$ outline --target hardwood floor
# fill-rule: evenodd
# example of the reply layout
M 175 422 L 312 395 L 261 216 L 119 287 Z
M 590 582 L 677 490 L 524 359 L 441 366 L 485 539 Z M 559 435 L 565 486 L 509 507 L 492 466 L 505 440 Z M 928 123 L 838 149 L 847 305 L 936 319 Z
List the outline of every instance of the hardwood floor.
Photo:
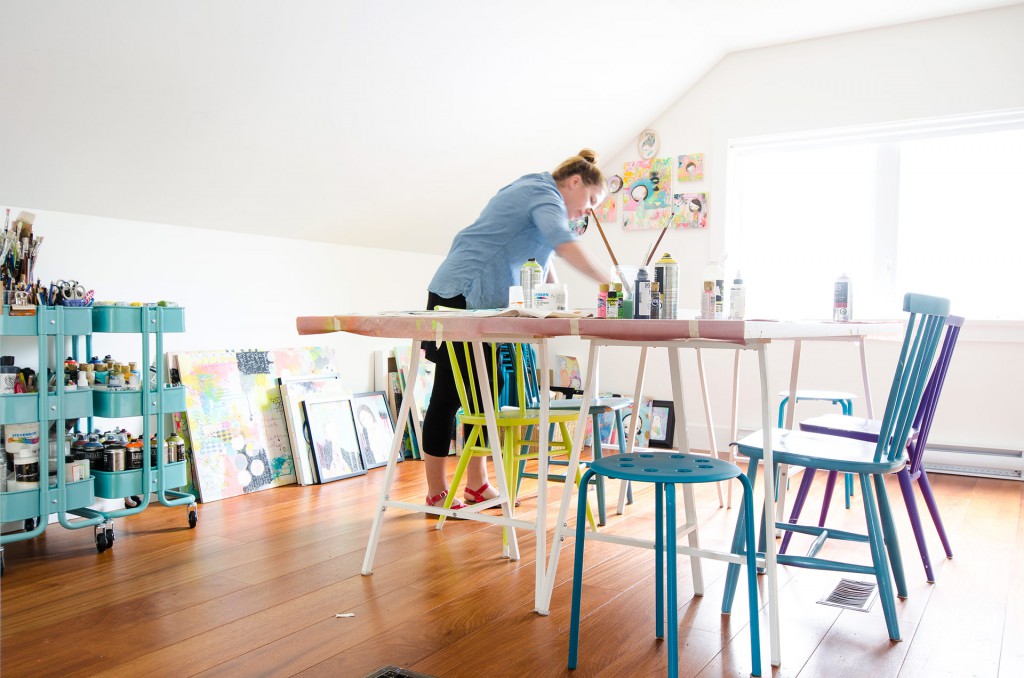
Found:
M 520 535 L 521 561 L 502 560 L 499 529 L 478 522 L 449 521 L 440 533 L 422 515 L 396 511 L 387 515 L 372 577 L 359 575 L 373 509 L 385 473 L 380 468 L 364 476 L 315 487 L 289 486 L 200 506 L 198 528 L 188 530 L 185 508 L 152 507 L 140 515 L 117 520 L 114 548 L 97 554 L 91 530 L 67 530 L 52 524 L 40 538 L 6 545 L 0 614 L 3 676 L 363 676 L 389 663 L 434 676 L 649 676 L 665 674 L 667 653 L 654 634 L 654 566 L 650 552 L 591 541 L 586 548 L 580 666 L 572 673 L 565 669 L 573 556 L 571 540 L 563 552 L 549 617 L 533 613 L 533 537 Z M 815 604 L 838 581 L 839 575 L 781 567 L 782 663 L 772 676 L 1016 676 L 1024 674 L 1024 483 L 934 474 L 933 480 L 956 557 L 946 561 L 933 530 L 928 538 L 938 582 L 927 585 L 897 487 L 890 485 L 910 588 L 908 600 L 898 602 L 903 642 L 889 643 L 878 602 L 867 614 Z M 690 569 L 683 558 L 680 569 L 680 676 L 742 676 L 749 672 L 747 617 L 741 588 L 732 615 L 719 614 L 725 565 L 705 561 L 706 596 L 693 599 Z M 725 546 L 737 510 L 719 509 L 714 487 L 698 487 L 702 544 Z M 608 531 L 652 535 L 652 491 L 638 488 L 624 516 L 609 515 Z M 414 500 L 425 494 L 420 462 L 401 463 L 393 496 Z M 861 530 L 859 493 L 850 512 L 837 496 L 831 515 L 836 525 Z M 535 486 L 525 481 L 520 514 L 536 510 Z M 763 663 L 768 667 L 767 634 L 762 635 Z M 550 492 L 553 516 L 560 493 Z M 794 537 L 795 552 L 805 543 Z

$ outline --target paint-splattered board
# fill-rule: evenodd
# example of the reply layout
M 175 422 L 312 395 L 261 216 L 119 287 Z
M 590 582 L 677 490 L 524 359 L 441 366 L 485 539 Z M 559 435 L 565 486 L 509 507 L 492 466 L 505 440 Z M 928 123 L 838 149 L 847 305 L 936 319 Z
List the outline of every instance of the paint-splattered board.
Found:
M 186 412 L 189 441 L 193 456 L 193 470 L 201 501 L 208 502 L 297 482 L 278 381 L 281 376 L 326 374 L 335 372 L 333 350 L 321 346 L 264 351 L 211 351 L 179 353 L 174 356 L 186 394 Z

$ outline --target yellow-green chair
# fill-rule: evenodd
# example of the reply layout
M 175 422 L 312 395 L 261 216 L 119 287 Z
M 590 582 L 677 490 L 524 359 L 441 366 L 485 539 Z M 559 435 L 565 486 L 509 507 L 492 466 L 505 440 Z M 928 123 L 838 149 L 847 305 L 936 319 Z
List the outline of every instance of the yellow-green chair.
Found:
M 540 422 L 540 410 L 526 408 L 523 344 L 515 344 L 515 375 L 519 406 L 498 408 L 496 346 L 492 345 L 492 360 L 491 379 L 496 420 L 501 440 L 501 455 L 505 477 L 511 489 L 504 487 L 514 508 L 519 483 L 520 461 L 539 457 L 538 442 L 531 441 L 524 431 L 533 431 Z M 469 461 L 474 456 L 492 456 L 485 433 L 487 425 L 482 403 L 478 401 L 477 390 L 471 386 L 476 383 L 468 342 L 457 345 L 448 341 L 448 349 L 457 391 L 460 399 L 461 409 L 457 422 L 471 428 L 465 437 L 460 458 L 444 506 L 450 508 Z M 578 421 L 579 410 L 550 409 L 549 422 L 559 428 L 561 441 L 549 440 L 548 449 L 549 456 L 568 455 L 572 452 L 572 439 L 566 423 Z M 596 523 L 588 501 L 586 514 L 592 530 L 596 530 Z M 438 529 L 442 526 L 446 516 L 441 514 L 438 519 Z M 458 347 L 464 352 L 464 360 L 458 360 Z M 577 470 L 576 480 L 577 486 L 583 471 Z M 502 538 L 507 544 L 507 533 Z

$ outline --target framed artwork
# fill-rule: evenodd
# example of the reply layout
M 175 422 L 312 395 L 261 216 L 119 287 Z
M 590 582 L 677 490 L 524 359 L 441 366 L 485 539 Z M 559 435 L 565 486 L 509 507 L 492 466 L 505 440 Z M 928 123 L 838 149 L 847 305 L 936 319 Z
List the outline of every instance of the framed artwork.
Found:
M 302 403 L 307 397 L 322 397 L 329 394 L 340 397 L 349 395 L 349 391 L 344 388 L 337 374 L 299 375 L 279 378 L 281 395 L 297 481 L 301 485 L 312 485 L 318 483 L 313 451 L 305 436 L 306 425 Z
M 677 177 L 680 182 L 693 181 L 699 181 L 704 179 L 704 153 L 693 153 L 695 154 L 682 155 L 678 157 L 678 175 Z
M 306 398 L 303 403 L 308 429 L 309 441 L 314 453 L 314 458 L 320 482 L 325 483 L 344 478 L 367 473 L 360 453 L 350 399 L 336 396 L 326 396 L 319 398 Z
M 674 194 L 673 199 L 674 214 L 672 218 L 672 226 L 676 228 L 691 229 L 706 229 L 708 216 L 708 192 Z
M 623 230 L 662 229 L 669 225 L 672 218 L 672 158 L 665 157 L 625 163 L 624 170 L 623 209 Z
M 386 391 L 376 391 L 376 392 L 357 394 L 352 397 L 351 404 L 359 447 L 364 464 L 367 469 L 383 466 L 388 463 L 388 456 L 391 450 L 395 434 L 395 430 L 387 400 Z M 398 454 L 398 462 L 402 461 L 404 455 Z
M 651 411 L 649 442 L 650 447 L 661 448 L 673 448 L 675 420 L 673 401 L 654 400 L 652 404 Z

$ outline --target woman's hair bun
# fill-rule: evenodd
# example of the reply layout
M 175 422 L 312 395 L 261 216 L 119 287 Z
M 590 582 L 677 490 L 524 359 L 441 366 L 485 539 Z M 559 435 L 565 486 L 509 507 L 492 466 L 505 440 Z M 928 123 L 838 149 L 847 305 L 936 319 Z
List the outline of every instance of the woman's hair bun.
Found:
M 597 159 L 597 153 L 591 149 L 585 148 L 579 151 L 578 155 L 588 162 L 596 165 Z

